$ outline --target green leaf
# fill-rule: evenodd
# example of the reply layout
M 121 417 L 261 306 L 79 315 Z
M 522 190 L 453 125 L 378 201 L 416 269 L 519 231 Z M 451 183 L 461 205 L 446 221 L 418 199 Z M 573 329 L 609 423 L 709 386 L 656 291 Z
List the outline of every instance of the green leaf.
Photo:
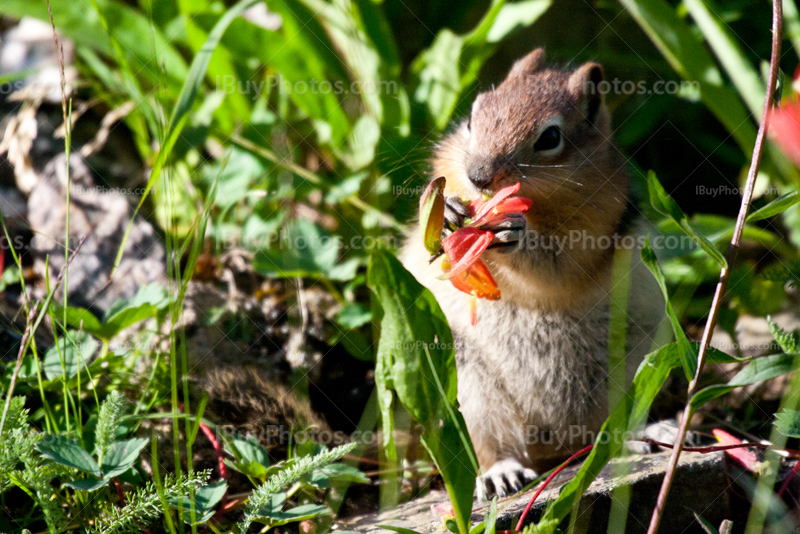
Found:
M 783 351 L 788 354 L 796 355 L 800 354 L 800 331 L 796 330 L 790 333 L 781 328 L 773 321 L 771 317 L 767 317 L 769 328 L 772 335 Z
M 362 472 L 355 467 L 346 464 L 336 463 L 327 466 L 314 471 L 311 476 L 311 483 L 318 487 L 323 488 L 329 487 L 331 482 L 337 483 L 342 482 L 367 484 L 371 483 L 370 479 Z
M 678 205 L 670 195 L 666 192 L 653 171 L 649 171 L 647 177 L 650 202 L 655 210 L 671 219 L 699 246 L 722 267 L 727 267 L 727 262 L 725 258 L 712 242 L 693 228 L 689 221 L 688 217 L 684 214 Z
M 262 60 L 279 72 L 281 79 L 268 81 L 285 83 L 289 90 L 283 90 L 292 101 L 319 125 L 326 127 L 324 134 L 321 128 L 317 129 L 318 141 L 338 148 L 350 133 L 352 127 L 339 97 L 333 91 L 309 90 L 310 81 L 327 81 L 334 85 L 337 81 L 344 87 L 351 87 L 347 72 L 339 56 L 334 52 L 337 48 L 331 41 L 315 12 L 298 0 L 272 0 L 269 5 L 269 10 L 280 15 L 282 22 L 280 30 L 274 31 L 257 27 Z
M 796 356 L 789 354 L 779 354 L 771 356 L 760 357 L 753 360 L 733 377 L 727 384 L 710 386 L 702 389 L 693 396 L 690 402 L 693 410 L 695 410 L 710 400 L 721 396 L 739 387 L 745 386 L 774 378 L 793 371 Z
M 102 476 L 100 468 L 88 452 L 83 449 L 79 444 L 65 437 L 51 434 L 46 434 L 41 441 L 37 444 L 37 448 L 43 456 L 59 464 L 77 469 L 93 475 L 98 478 Z
M 158 312 L 157 308 L 149 304 L 145 303 L 135 307 L 129 307 L 118 311 L 112 315 L 106 318 L 103 327 L 103 339 L 109 340 L 118 334 L 123 330 L 137 323 L 154 317 Z
M 268 478 L 268 471 L 266 467 L 259 462 L 244 460 L 235 462 L 225 459 L 224 461 L 226 465 L 239 472 L 247 476 L 255 478 L 264 481 Z
M 64 482 L 65 485 L 76 490 L 92 492 L 105 487 L 113 479 L 110 477 L 105 477 L 101 479 L 95 479 L 89 478 Z
M 737 36 L 730 30 L 728 25 L 716 14 L 716 10 L 711 10 L 716 6 L 710 5 L 710 0 L 684 0 L 683 4 L 695 21 L 750 111 L 754 116 L 760 118 L 763 111 L 765 88 L 757 71 L 750 62 L 747 55 L 739 44 Z
M 253 436 L 242 437 L 237 435 L 231 439 L 231 446 L 235 447 L 237 451 L 242 457 L 245 460 L 249 462 L 256 462 L 266 467 L 270 466 L 270 462 L 268 453 L 260 444 L 257 439 Z
M 378 248 L 371 256 L 367 277 L 368 285 L 376 298 L 375 304 L 382 310 L 381 329 L 375 373 L 379 402 L 383 414 L 391 411 L 392 391 L 401 403 L 424 428 L 422 440 L 441 472 L 454 508 L 456 519 L 462 532 L 467 532 L 472 505 L 473 491 L 478 465 L 462 416 L 456 406 L 457 379 L 452 334 L 442 311 L 432 294 L 418 282 L 390 252 Z M 384 432 L 391 431 L 387 426 L 388 417 L 384 415 Z
M 54 380 L 61 377 L 66 373 L 66 378 L 71 378 L 75 376 L 81 366 L 86 366 L 96 350 L 98 345 L 96 340 L 84 332 L 70 331 L 71 341 L 65 336 L 58 340 L 57 344 L 49 348 L 45 354 L 43 363 L 44 373 L 49 380 Z
M 497 497 L 495 496 L 492 500 L 490 510 L 488 514 L 485 519 L 485 534 L 495 534 L 496 527 L 497 511 Z
M 282 234 L 279 247 L 263 250 L 258 253 L 254 261 L 254 268 L 266 276 L 280 278 L 303 277 L 325 277 L 332 280 L 348 280 L 355 276 L 358 265 L 352 261 L 337 264 L 340 247 L 340 236 L 326 236 L 315 223 L 305 219 L 297 219 L 289 223 Z
M 793 438 L 800 438 L 800 411 L 784 408 L 783 410 L 775 415 L 775 423 L 774 423 L 776 430 L 785 436 Z
M 696 371 L 697 365 L 697 355 L 693 350 L 676 314 L 671 303 L 663 272 L 662 272 L 655 253 L 650 245 L 648 237 L 641 251 L 641 256 L 644 263 L 654 276 L 661 290 L 665 303 L 665 307 L 667 315 L 671 323 L 681 358 L 682 366 L 687 380 L 692 380 Z
M 323 515 L 327 515 L 331 514 L 330 509 L 322 505 L 306 504 L 273 515 L 256 518 L 256 521 L 269 525 L 271 527 L 281 526 L 289 523 L 302 521 L 315 518 Z
M 104 456 L 101 468 L 105 477 L 112 478 L 126 471 L 132 467 L 138 458 L 140 453 L 149 442 L 147 438 L 133 438 L 127 440 L 114 442 L 109 448 Z
M 532 25 L 552 4 L 552 0 L 526 0 L 505 5 L 500 11 L 491 26 L 486 36 L 487 43 L 498 43 L 516 31 Z
M 468 89 L 472 87 L 482 66 L 495 50 L 497 43 L 513 31 L 532 24 L 551 5 L 551 1 L 525 1 L 507 5 L 505 0 L 494 1 L 482 20 L 471 32 L 459 36 L 446 27 L 439 32 L 430 47 L 420 53 L 411 65 L 415 89 L 412 99 L 426 108 L 432 123 L 439 131 L 446 128 L 453 113 Z
M 194 497 L 194 502 L 196 518 L 195 524 L 201 524 L 206 522 L 214 516 L 216 506 L 228 490 L 227 484 L 223 479 L 206 485 L 196 491 Z M 185 524 L 191 525 L 191 503 L 189 499 L 185 497 L 179 500 L 170 498 L 169 505 L 176 508 L 182 507 L 184 511 L 183 515 Z
M 99 319 L 86 309 L 75 307 L 66 307 L 66 326 L 76 330 L 82 330 L 98 337 L 102 337 L 102 324 Z M 54 302 L 51 309 L 57 321 L 63 320 L 64 316 L 64 307 Z
M 336 315 L 337 322 L 342 326 L 351 329 L 356 329 L 368 323 L 372 318 L 372 312 L 362 304 L 355 302 L 353 303 L 346 303 Z
M 775 216 L 783 212 L 787 209 L 800 201 L 800 194 L 796 191 L 792 191 L 782 195 L 761 208 L 749 214 L 746 220 L 747 223 L 755 222 Z
M 383 529 L 388 530 L 402 534 L 421 534 L 421 532 L 410 529 L 402 527 L 387 525 L 378 525 L 378 527 Z

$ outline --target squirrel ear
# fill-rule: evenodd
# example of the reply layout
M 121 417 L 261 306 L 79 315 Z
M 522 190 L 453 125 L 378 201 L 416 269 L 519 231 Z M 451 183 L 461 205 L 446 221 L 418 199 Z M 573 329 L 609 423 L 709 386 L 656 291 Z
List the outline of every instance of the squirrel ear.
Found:
M 533 73 L 544 66 L 545 58 L 545 53 L 544 48 L 538 48 L 515 62 L 510 72 L 508 77 L 510 77 Z
M 586 103 L 584 109 L 586 119 L 590 124 L 594 123 L 600 110 L 603 100 L 603 96 L 600 90 L 600 85 L 604 80 L 604 75 L 602 66 L 597 63 L 590 62 L 585 64 L 572 73 L 569 79 L 569 91 L 573 94 L 578 97 L 579 101 Z

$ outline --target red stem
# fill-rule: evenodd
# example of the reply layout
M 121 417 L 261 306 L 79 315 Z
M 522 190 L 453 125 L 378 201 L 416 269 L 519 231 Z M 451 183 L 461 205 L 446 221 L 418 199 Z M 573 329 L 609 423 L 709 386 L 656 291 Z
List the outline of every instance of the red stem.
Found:
M 594 444 L 591 444 L 575 453 L 555 469 L 545 480 L 532 497 L 522 514 L 516 526 L 516 531 L 521 531 L 525 519 L 532 506 L 538 497 L 554 478 L 575 459 L 593 449 Z
M 681 451 L 691 452 L 708 453 L 740 448 L 747 448 L 751 447 L 761 449 L 771 449 L 772 445 L 761 443 L 744 442 L 746 443 L 701 447 L 683 447 Z M 641 441 L 652 444 L 671 449 L 675 447 L 675 444 L 666 443 L 650 439 L 651 438 L 643 438 Z M 800 451 L 789 449 L 783 449 L 783 451 L 795 457 L 800 456 Z
M 126 504 L 125 493 L 122 488 L 120 483 L 118 477 L 114 477 L 114 483 L 120 502 L 120 503 L 123 507 Z
M 213 431 L 206 425 L 202 423 L 199 423 L 199 427 L 207 438 L 208 438 L 217 454 L 218 463 L 218 467 L 221 479 L 226 480 L 226 467 L 224 461 L 224 457 L 222 448 Z M 220 516 L 225 512 L 225 508 L 227 501 L 227 489 L 221 500 L 219 509 L 216 515 Z

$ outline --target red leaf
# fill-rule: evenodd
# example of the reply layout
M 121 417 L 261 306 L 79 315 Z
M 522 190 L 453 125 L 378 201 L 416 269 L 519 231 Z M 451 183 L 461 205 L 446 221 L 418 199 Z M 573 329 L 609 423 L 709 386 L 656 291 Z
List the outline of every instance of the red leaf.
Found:
M 480 254 L 484 252 L 494 238 L 494 234 L 490 231 L 469 227 L 465 227 L 458 230 L 446 238 L 443 243 L 444 250 L 448 257 L 448 264 L 450 267 L 440 279 L 450 279 L 455 276 L 462 273 L 472 266 L 479 258 Z

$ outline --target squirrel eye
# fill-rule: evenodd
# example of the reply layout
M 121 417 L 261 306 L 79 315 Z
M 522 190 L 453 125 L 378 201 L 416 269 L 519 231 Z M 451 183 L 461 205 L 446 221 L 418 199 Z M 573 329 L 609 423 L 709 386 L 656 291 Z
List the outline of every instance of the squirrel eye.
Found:
M 562 135 L 558 126 L 550 126 L 541 133 L 534 145 L 534 149 L 536 152 L 553 150 L 559 148 L 562 143 Z

